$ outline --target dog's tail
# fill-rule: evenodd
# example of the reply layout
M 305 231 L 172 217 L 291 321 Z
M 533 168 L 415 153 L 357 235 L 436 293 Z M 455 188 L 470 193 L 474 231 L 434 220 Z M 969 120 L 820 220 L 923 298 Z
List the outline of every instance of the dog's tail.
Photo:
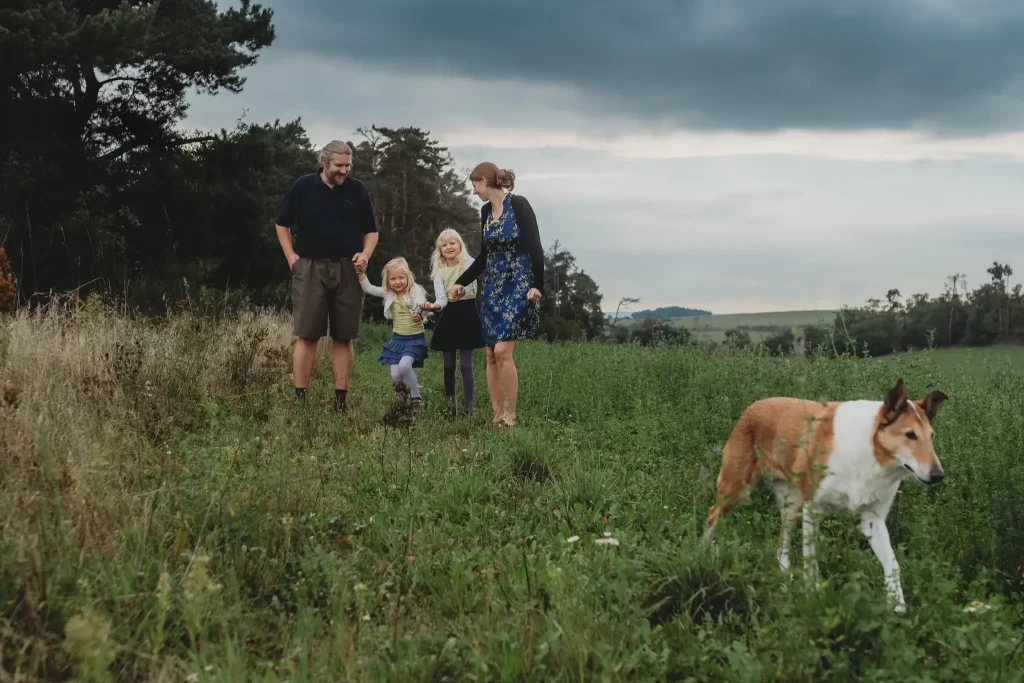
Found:
M 753 482 L 759 471 L 756 452 L 753 422 L 746 411 L 735 426 L 728 440 L 722 450 L 722 462 L 717 481 L 717 503 L 711 506 L 706 521 L 706 537 L 710 539 L 716 522 L 742 500 L 749 485 Z

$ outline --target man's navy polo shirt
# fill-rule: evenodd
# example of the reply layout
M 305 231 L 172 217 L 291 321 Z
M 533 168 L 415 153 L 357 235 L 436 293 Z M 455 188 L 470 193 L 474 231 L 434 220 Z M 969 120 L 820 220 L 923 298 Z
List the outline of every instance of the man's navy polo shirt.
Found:
M 351 177 L 346 178 L 343 183 L 332 188 L 323 181 L 319 172 L 302 176 L 295 181 L 279 207 L 276 224 L 295 229 L 294 250 L 299 256 L 316 259 L 341 258 L 349 259 L 363 250 L 363 235 L 378 231 L 369 193 L 362 182 Z

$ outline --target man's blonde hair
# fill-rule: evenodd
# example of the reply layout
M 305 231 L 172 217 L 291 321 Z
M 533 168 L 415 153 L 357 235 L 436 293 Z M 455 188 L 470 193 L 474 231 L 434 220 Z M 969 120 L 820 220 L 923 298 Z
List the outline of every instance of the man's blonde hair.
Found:
M 328 143 L 322 150 L 320 156 L 320 161 L 324 162 L 330 159 L 334 154 L 343 155 L 347 155 L 351 156 L 353 152 L 350 146 L 344 142 L 339 140 L 335 140 Z

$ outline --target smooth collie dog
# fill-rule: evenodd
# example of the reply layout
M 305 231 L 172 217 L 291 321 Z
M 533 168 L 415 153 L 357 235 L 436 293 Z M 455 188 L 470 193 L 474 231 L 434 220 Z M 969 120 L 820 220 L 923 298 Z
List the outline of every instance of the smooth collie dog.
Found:
M 740 417 L 722 451 L 722 463 L 717 482 L 717 503 L 709 509 L 704 540 L 711 543 L 718 520 L 745 497 L 758 477 L 768 478 L 773 486 L 782 521 L 778 559 L 782 571 L 789 570 L 789 551 L 796 518 L 802 514 L 803 549 L 805 576 L 816 583 L 819 571 L 815 558 L 815 538 L 821 517 L 843 507 L 860 516 L 861 528 L 883 568 L 886 590 L 895 603 L 894 611 L 900 615 L 906 611 L 897 562 L 885 522 L 901 481 L 911 474 L 926 484 L 936 484 L 945 476 L 933 446 L 933 420 L 948 395 L 934 390 L 918 402 L 909 400 L 902 377 L 881 401 L 860 400 L 824 403 L 784 397 L 767 398 L 749 405 Z

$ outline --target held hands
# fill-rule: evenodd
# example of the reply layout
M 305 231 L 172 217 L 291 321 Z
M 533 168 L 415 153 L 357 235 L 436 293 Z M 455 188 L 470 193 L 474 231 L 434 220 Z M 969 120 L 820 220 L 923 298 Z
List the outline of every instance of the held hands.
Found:
M 536 303 L 541 299 L 542 295 L 540 291 L 536 288 L 531 288 L 527 294 L 527 299 L 531 302 Z
M 355 269 L 357 273 L 365 273 L 368 263 L 368 257 L 363 251 L 354 255 L 352 259 Z

